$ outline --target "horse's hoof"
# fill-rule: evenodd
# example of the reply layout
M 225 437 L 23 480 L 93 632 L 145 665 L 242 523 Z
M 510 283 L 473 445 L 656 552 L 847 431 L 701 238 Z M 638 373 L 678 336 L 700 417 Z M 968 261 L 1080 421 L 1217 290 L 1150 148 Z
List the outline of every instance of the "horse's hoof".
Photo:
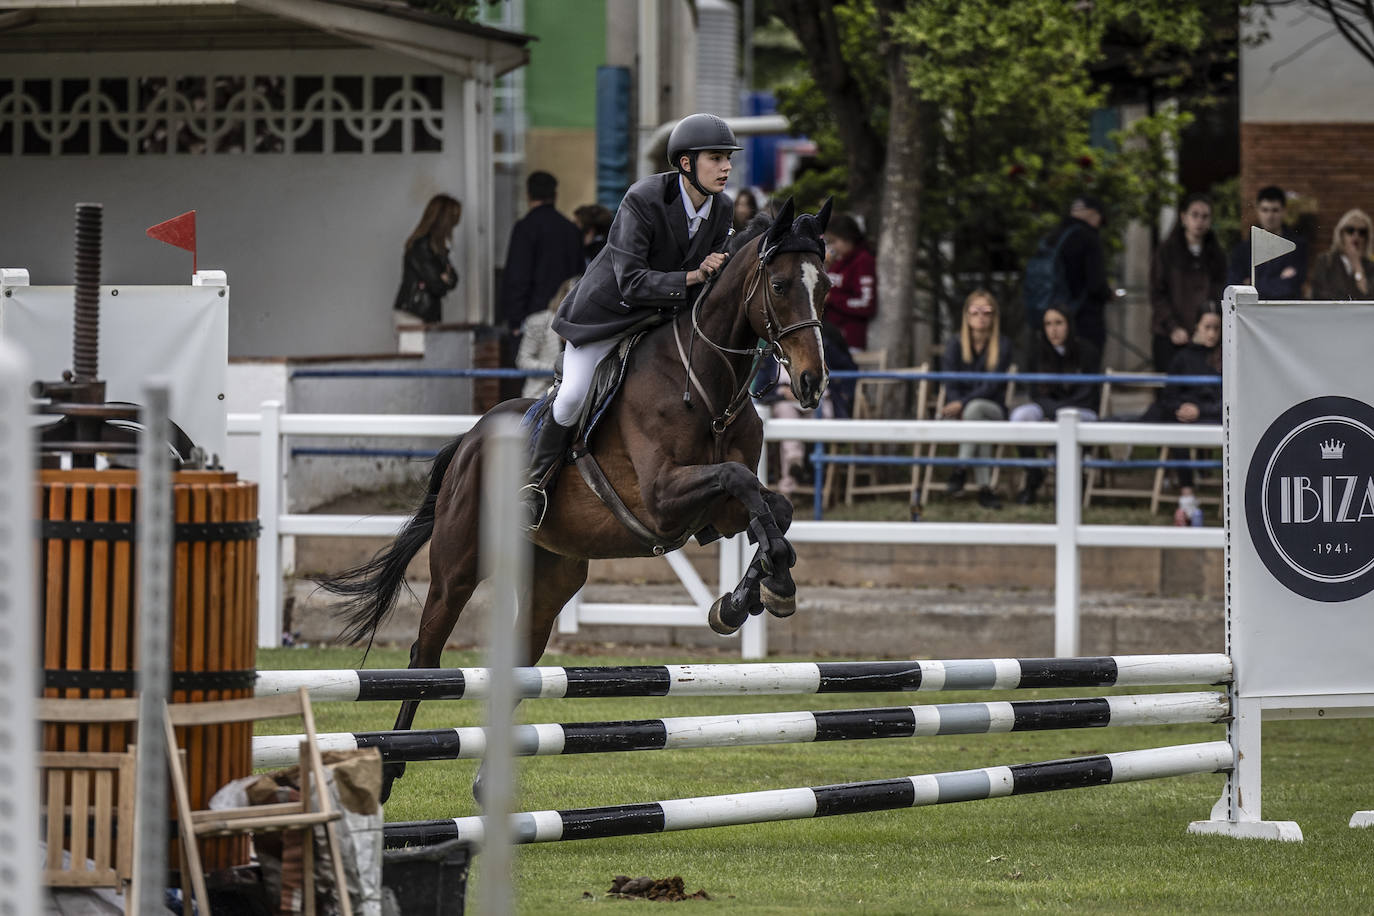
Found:
M 765 584 L 762 584 L 760 589 L 762 602 L 769 612 L 774 616 L 780 618 L 790 617 L 796 610 L 796 601 L 795 594 L 785 597 L 778 595 Z
M 708 624 L 715 633 L 724 636 L 732 635 L 738 630 L 748 615 L 746 610 L 742 612 L 736 608 L 731 600 L 731 596 L 727 594 L 720 597 L 713 604 L 708 614 Z

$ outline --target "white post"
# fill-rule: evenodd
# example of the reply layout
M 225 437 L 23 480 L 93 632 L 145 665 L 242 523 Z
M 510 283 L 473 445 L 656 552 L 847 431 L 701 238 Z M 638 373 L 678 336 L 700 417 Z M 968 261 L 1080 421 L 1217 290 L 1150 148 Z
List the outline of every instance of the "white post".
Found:
M 170 381 L 164 377 L 150 378 L 144 386 L 143 430 L 140 436 L 137 545 L 138 557 L 138 736 L 133 898 L 136 912 L 151 913 L 163 910 L 167 868 L 167 749 L 162 720 L 163 708 L 170 696 L 171 596 L 173 537 L 173 488 L 168 448 L 169 430 Z
M 722 539 L 720 574 L 721 593 L 731 590 L 743 577 L 749 558 L 749 544 L 745 535 L 740 534 L 728 539 Z M 763 659 L 767 657 L 767 621 L 763 615 L 748 617 L 741 630 L 741 654 L 744 659 Z M 761 450 L 757 471 L 758 480 L 767 487 L 767 447 L 766 442 Z M 771 415 L 771 409 L 765 406 L 758 409 L 765 423 Z
M 259 437 L 258 510 L 261 527 L 258 549 L 258 647 L 276 647 L 280 645 L 283 628 L 282 613 L 282 579 L 280 571 L 281 548 L 279 530 L 279 519 L 281 514 L 282 444 L 280 432 L 281 401 L 270 400 L 262 403 Z
M 1055 630 L 1054 635 L 1054 651 L 1056 657 L 1074 657 L 1080 654 L 1079 602 L 1080 598 L 1080 560 L 1077 540 L 1080 521 L 1080 495 L 1081 465 L 1078 442 L 1079 411 L 1065 407 L 1057 412 L 1056 450 Z
M 1236 674 L 1237 681 L 1229 691 L 1232 719 L 1228 726 L 1228 738 L 1235 756 L 1235 767 L 1228 776 L 1220 798 L 1214 807 L 1210 819 L 1191 822 L 1187 830 L 1190 834 L 1226 836 L 1245 839 L 1262 839 L 1301 842 L 1303 838 L 1299 825 L 1293 821 L 1265 821 L 1261 819 L 1261 751 L 1262 699 L 1257 697 L 1247 698 L 1237 696 L 1237 686 L 1244 670 L 1238 666 Z
M 577 634 L 579 630 L 579 614 L 582 601 L 583 589 L 579 589 L 565 605 L 557 619 L 557 631 L 561 634 Z
M 485 829 L 481 889 L 482 903 L 480 911 L 487 916 L 502 916 L 513 912 L 512 886 L 515 839 L 510 818 L 514 805 L 516 782 L 513 728 L 516 697 L 514 668 L 524 653 L 524 635 L 518 623 L 522 603 L 529 613 L 530 587 L 530 546 L 521 529 L 518 491 L 523 482 L 526 459 L 526 441 L 517 419 L 511 417 L 494 424 L 483 443 L 480 565 L 491 582 L 491 604 L 488 622 L 488 664 L 491 674 L 486 733 L 487 752 L 482 770 Z
M 40 913 L 40 882 L 38 788 L 34 697 L 39 680 L 37 663 L 42 651 L 37 645 L 37 595 L 34 579 L 34 503 L 33 441 L 29 425 L 27 387 L 32 379 L 24 354 L 0 338 L 0 493 L 6 497 L 0 502 L 0 628 L 0 697 L 0 763 L 7 775 L 0 783 L 0 898 L 13 914 Z M 7 271 L 4 282 L 12 282 Z

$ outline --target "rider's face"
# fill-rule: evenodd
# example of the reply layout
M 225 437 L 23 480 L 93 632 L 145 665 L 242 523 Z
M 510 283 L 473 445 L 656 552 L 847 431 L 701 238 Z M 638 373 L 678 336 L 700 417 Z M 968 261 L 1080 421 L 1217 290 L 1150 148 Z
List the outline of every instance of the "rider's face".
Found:
M 701 186 L 711 193 L 723 191 L 731 170 L 730 151 L 707 150 L 698 154 L 696 161 L 697 179 Z

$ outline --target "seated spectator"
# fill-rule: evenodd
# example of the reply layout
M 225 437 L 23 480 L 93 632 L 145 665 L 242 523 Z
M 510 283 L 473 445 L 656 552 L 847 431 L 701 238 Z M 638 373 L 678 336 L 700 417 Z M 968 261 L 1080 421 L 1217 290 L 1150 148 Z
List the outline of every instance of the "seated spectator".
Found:
M 1175 353 L 1188 344 L 1190 333 L 1207 304 L 1219 302 L 1224 291 L 1227 269 L 1226 256 L 1211 228 L 1212 214 L 1210 199 L 1201 194 L 1192 194 L 1185 200 L 1174 228 L 1156 251 L 1150 269 L 1150 299 L 1152 310 L 1153 364 L 1156 371 L 1166 372 Z
M 819 416 L 826 419 L 851 417 L 855 380 L 831 380 L 817 410 L 803 412 L 792 395 L 787 370 L 771 359 L 766 368 L 760 370 L 760 377 L 752 388 L 756 390 L 766 387 L 776 378 L 776 387 L 759 400 L 771 407 L 773 418 L 796 419 Z M 799 485 L 812 483 L 814 475 L 801 440 L 784 440 L 779 443 L 779 460 L 781 471 L 777 485 L 778 492 L 790 497 Z M 834 325 L 824 321 L 822 328 L 823 351 L 828 371 L 857 369 L 842 335 Z
M 1064 375 L 1095 375 L 1101 372 L 1100 352 L 1094 343 L 1077 335 L 1066 306 L 1051 306 L 1044 314 L 1042 326 L 1029 355 L 1029 372 Z M 1054 419 L 1060 408 L 1077 408 L 1083 420 L 1096 420 L 1100 386 L 1094 382 L 1057 381 L 1032 383 L 1030 387 L 1030 402 L 1013 408 L 1009 418 L 1011 422 L 1035 422 Z M 1015 500 L 1021 504 L 1033 504 L 1045 477 L 1044 468 L 1032 467 L 1027 469 L 1025 484 Z M 1017 450 L 1022 457 L 1035 457 L 1036 447 L 1022 445 Z
M 1144 422 L 1220 424 L 1222 416 L 1222 390 L 1219 384 L 1171 385 L 1165 387 L 1157 400 L 1139 419 Z M 1210 307 L 1200 316 L 1190 342 L 1176 354 L 1169 367 L 1169 374 L 1177 376 L 1220 376 L 1222 371 L 1221 358 L 1221 321 L 1219 311 Z M 1180 468 L 1177 473 L 1180 488 L 1179 507 L 1175 516 L 1175 524 L 1190 525 L 1198 506 L 1193 488 L 1194 474 L 1191 468 Z
M 1313 270 L 1311 298 L 1326 300 L 1371 300 L 1371 272 L 1374 268 L 1370 253 L 1371 219 L 1365 212 L 1359 209 L 1351 209 L 1342 216 L 1333 233 L 1333 241 L 1329 250 L 1318 256 Z
M 546 309 L 527 316 L 522 324 L 520 342 L 515 361 L 517 368 L 528 370 L 542 369 L 553 371 L 564 341 L 551 329 L 551 323 L 561 302 L 576 286 L 582 275 L 578 275 L 565 280 L 549 301 Z M 536 398 L 542 396 L 552 383 L 552 377 L 543 376 L 524 379 L 521 397 Z
M 1255 287 L 1262 300 L 1294 300 L 1302 298 L 1302 289 L 1306 279 L 1307 247 L 1305 238 L 1284 226 L 1286 195 L 1281 188 L 1271 185 L 1263 188 L 1258 192 L 1255 205 L 1256 222 L 1260 228 L 1293 241 L 1297 246 L 1295 250 L 1255 268 L 1255 277 L 1251 277 L 1251 242 L 1248 237 L 1239 242 L 1232 250 L 1227 280 L 1228 285 L 1249 285 Z
M 590 263 L 606 244 L 607 237 L 613 218 L 613 213 L 606 208 L 597 204 L 587 204 L 577 208 L 574 212 L 574 220 L 582 232 L 583 250 L 585 262 L 584 266 Z
M 838 326 L 851 349 L 867 350 L 867 329 L 877 310 L 876 262 L 866 243 L 862 230 L 852 216 L 841 213 L 832 217 L 825 234 L 826 250 L 826 268 L 832 284 L 824 308 L 824 319 Z
M 733 222 L 733 227 L 736 232 L 741 232 L 759 211 L 758 201 L 753 191 L 745 188 L 738 191 L 734 199 Z
M 947 341 L 941 368 L 947 372 L 978 373 L 1006 373 L 1011 365 L 1012 349 L 1009 339 L 1001 333 L 997 301 L 989 291 L 979 289 L 968 295 L 964 303 L 959 335 Z M 941 419 L 984 420 L 1005 420 L 1008 416 L 1005 402 L 1006 380 L 954 381 L 945 383 L 946 397 Z M 986 465 L 978 465 L 974 471 L 979 504 L 987 508 L 1001 508 L 1001 500 L 990 487 L 991 469 Z M 966 443 L 959 446 L 959 458 L 966 459 L 974 456 L 991 458 L 992 446 Z M 967 480 L 967 467 L 960 466 L 955 469 L 948 483 L 949 493 L 957 495 L 961 493 Z

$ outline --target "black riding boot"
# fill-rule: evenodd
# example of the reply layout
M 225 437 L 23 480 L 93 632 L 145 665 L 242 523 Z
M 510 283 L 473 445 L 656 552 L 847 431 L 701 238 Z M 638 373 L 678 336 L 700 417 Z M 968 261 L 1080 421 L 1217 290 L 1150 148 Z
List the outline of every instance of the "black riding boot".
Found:
M 521 490 L 522 500 L 527 514 L 526 523 L 527 530 L 536 530 L 542 522 L 547 508 L 547 489 L 543 482 L 546 477 L 550 477 L 548 485 L 552 485 L 551 470 L 560 463 L 569 445 L 572 428 L 560 425 L 549 415 L 539 431 L 534 445 L 529 478 L 530 482 Z

